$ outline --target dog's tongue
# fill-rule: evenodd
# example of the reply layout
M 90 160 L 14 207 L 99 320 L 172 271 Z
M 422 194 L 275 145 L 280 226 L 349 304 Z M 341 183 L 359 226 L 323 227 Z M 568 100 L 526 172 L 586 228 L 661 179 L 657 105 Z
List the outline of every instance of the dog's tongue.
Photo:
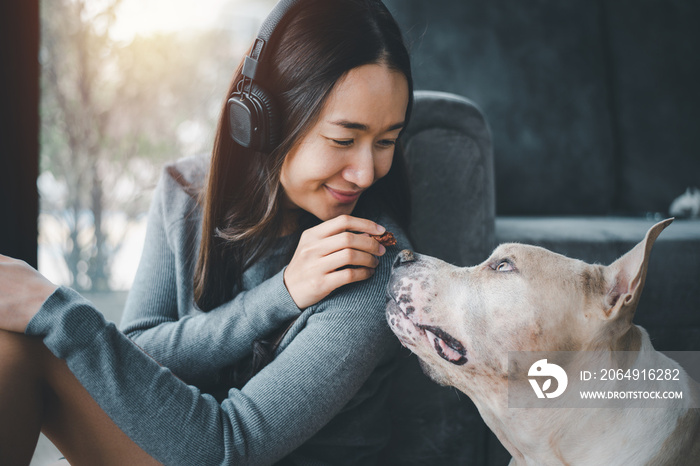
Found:
M 433 333 L 426 329 L 425 332 L 428 337 L 432 342 L 437 352 L 445 359 L 451 362 L 456 362 L 460 360 L 463 356 L 457 351 L 448 346 L 442 339 L 438 337 Z

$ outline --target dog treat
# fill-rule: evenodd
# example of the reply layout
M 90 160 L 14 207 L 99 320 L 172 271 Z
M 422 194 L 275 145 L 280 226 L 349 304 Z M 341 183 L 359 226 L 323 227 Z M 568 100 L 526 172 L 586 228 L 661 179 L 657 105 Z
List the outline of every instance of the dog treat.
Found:
M 385 247 L 392 246 L 396 245 L 397 242 L 395 237 L 394 236 L 392 232 L 386 231 L 384 234 L 380 235 L 369 235 L 376 240 Z

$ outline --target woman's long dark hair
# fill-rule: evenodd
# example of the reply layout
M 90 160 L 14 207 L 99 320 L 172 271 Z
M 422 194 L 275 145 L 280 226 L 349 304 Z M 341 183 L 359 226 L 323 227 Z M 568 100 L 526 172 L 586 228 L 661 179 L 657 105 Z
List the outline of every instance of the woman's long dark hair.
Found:
M 269 154 L 257 153 L 236 144 L 228 134 L 228 116 L 225 103 L 218 125 L 207 182 L 200 198 L 203 208 L 202 234 L 199 255 L 194 274 L 194 300 L 201 310 L 208 311 L 232 298 L 234 284 L 240 284 L 243 272 L 266 253 L 282 232 L 282 224 L 280 172 L 285 156 L 318 119 L 323 106 L 335 83 L 351 69 L 367 64 L 383 64 L 402 73 L 408 81 L 409 97 L 406 119 L 407 124 L 413 103 L 413 87 L 409 57 L 398 26 L 386 7 L 378 0 L 301 0 L 285 17 L 275 30 L 259 67 L 259 84 L 275 96 L 282 115 L 282 143 Z M 409 196 L 401 147 L 397 144 L 392 166 L 388 174 L 362 196 L 376 195 L 384 200 L 396 221 L 405 226 L 409 218 Z M 233 93 L 242 76 L 240 65 L 231 82 L 228 96 Z

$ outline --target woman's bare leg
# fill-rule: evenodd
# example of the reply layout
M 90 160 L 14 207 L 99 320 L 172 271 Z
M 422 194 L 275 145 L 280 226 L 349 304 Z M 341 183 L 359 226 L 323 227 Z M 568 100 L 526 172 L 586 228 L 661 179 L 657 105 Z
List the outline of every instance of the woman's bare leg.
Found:
M 39 339 L 0 330 L 0 465 L 28 465 L 34 450 L 40 430 L 55 444 L 72 466 L 92 464 L 116 465 L 131 464 L 140 465 L 159 464 L 123 433 L 102 410 L 72 374 L 63 360 L 55 358 Z
M 41 427 L 43 408 L 43 397 L 41 385 L 38 381 L 40 376 L 38 364 L 37 345 L 17 345 L 18 339 L 8 332 L 0 330 L 0 463 L 13 465 L 28 464 L 33 454 Z

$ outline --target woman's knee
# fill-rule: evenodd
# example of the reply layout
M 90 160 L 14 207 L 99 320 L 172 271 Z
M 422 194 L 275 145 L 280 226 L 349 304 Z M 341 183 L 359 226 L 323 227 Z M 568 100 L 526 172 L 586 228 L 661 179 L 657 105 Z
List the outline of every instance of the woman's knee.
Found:
M 29 376 L 38 376 L 41 370 L 42 363 L 48 351 L 40 339 L 0 329 L 0 372 L 7 374 L 9 370 L 15 377 Z

